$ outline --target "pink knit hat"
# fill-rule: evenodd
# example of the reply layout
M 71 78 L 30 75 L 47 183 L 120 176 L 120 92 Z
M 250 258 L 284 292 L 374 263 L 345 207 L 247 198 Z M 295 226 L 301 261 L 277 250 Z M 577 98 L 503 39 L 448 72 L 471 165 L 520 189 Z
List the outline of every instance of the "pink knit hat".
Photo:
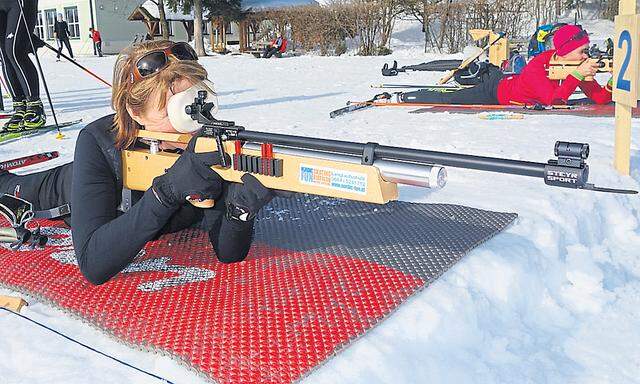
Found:
M 556 55 L 563 56 L 583 45 L 591 43 L 590 42 L 587 32 L 580 27 L 575 25 L 566 25 L 555 31 L 553 38 L 553 43 L 556 50 Z

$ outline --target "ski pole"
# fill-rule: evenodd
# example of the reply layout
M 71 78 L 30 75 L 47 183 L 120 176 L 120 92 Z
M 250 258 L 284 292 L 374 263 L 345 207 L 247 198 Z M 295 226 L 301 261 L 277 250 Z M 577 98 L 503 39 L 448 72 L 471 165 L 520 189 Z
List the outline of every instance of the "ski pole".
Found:
M 108 82 L 97 75 L 71 58 L 64 54 L 65 53 L 60 52 L 60 55 L 95 78 L 110 87 L 112 87 L 112 85 Z M 38 39 L 40 44 L 45 47 L 46 47 L 55 52 L 58 53 L 58 50 L 38 37 L 34 35 L 34 37 Z
M 16 0 L 21 11 L 21 18 L 24 24 L 26 32 L 28 36 L 33 53 L 36 59 L 36 62 L 41 76 L 52 114 L 58 132 L 57 139 L 61 139 L 65 137 L 60 130 L 60 129 L 55 112 L 43 71 L 31 35 L 33 34 L 29 31 L 29 27 L 24 14 L 24 10 L 22 4 L 20 0 Z

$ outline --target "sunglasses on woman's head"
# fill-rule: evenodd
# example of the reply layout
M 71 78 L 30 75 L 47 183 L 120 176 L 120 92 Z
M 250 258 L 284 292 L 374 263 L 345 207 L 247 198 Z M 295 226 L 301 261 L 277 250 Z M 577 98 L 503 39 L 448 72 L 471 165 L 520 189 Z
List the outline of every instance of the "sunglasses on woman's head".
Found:
M 168 47 L 163 49 L 155 50 L 148 52 L 137 60 L 131 74 L 131 83 L 139 81 L 158 72 L 166 67 L 169 63 L 169 56 L 172 56 L 179 60 L 186 60 L 197 61 L 198 57 L 196 53 L 190 45 L 184 42 L 178 42 L 180 43 L 175 43 Z
M 582 29 L 581 30 L 570 38 L 570 39 L 566 41 L 558 47 L 555 49 L 557 50 L 559 49 L 570 42 L 580 40 L 588 36 L 588 32 L 586 30 Z

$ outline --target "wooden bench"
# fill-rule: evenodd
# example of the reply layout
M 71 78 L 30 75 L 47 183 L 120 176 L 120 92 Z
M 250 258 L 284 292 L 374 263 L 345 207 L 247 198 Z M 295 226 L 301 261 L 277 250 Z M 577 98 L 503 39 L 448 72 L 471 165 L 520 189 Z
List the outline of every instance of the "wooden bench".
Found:
M 249 53 L 253 55 L 254 57 L 259 58 L 262 56 L 264 49 L 269 43 L 269 42 L 264 41 L 260 41 L 255 43 L 255 46 L 248 50 L 245 50 L 244 53 Z
M 244 53 L 249 53 L 253 55 L 254 57 L 258 58 L 262 57 L 263 51 L 264 53 L 264 48 L 270 44 L 270 41 L 260 41 L 255 43 L 256 44 L 255 48 L 249 49 L 250 50 L 245 50 Z M 283 52 L 278 52 L 273 55 L 274 56 L 279 58 L 282 57 Z M 286 51 L 288 42 L 289 41 L 285 40 L 284 45 L 285 53 Z

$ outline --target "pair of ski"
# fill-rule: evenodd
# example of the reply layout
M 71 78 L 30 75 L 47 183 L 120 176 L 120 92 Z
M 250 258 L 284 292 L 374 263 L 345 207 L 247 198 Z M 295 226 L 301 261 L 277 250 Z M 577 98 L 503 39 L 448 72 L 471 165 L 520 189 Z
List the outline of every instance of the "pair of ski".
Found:
M 392 94 L 387 92 L 383 92 L 366 101 L 356 102 L 349 101 L 346 106 L 330 112 L 330 118 L 334 118 L 345 114 L 364 109 L 375 107 L 421 107 L 425 108 L 436 107 L 442 107 L 446 104 L 412 103 L 407 102 L 395 101 L 391 100 L 395 97 L 398 98 L 400 92 Z M 467 105 L 445 105 L 454 108 L 460 107 L 459 108 L 479 107 L 479 105 L 475 105 L 471 106 Z M 490 110 L 495 109 L 499 109 L 504 106 L 497 105 L 495 106 L 486 105 L 486 109 Z
M 611 117 L 615 116 L 615 106 L 611 104 L 599 105 L 591 103 L 586 99 L 573 100 L 567 105 L 554 105 L 546 106 L 538 104 L 530 105 L 486 105 L 482 104 L 470 105 L 423 103 L 416 103 L 393 101 L 394 95 L 386 92 L 376 95 L 369 100 L 358 102 L 348 102 L 346 106 L 330 112 L 330 117 L 333 118 L 359 110 L 375 107 L 411 107 L 416 109 L 409 112 L 414 114 L 429 113 L 439 113 L 446 112 L 454 114 L 475 114 L 485 112 L 516 112 L 524 114 L 559 115 L 589 117 Z M 634 107 L 633 114 L 634 118 L 640 118 L 640 109 Z
M 59 128 L 63 128 L 75 125 L 81 123 L 82 119 L 70 121 L 53 124 L 46 125 L 42 127 L 34 129 L 27 129 L 15 131 L 8 131 L 0 133 L 0 145 L 20 139 L 26 137 L 30 137 L 39 135 L 55 130 Z M 2 119 L 4 115 L 0 115 L 0 119 Z

